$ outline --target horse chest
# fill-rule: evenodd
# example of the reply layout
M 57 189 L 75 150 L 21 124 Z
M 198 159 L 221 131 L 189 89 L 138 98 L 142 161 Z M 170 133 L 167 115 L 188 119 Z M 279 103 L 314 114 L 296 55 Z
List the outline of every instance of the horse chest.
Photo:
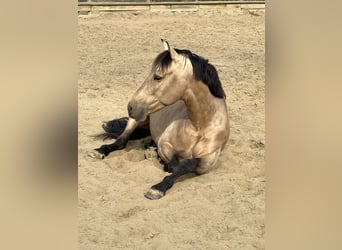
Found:
M 182 123 L 186 120 L 188 120 L 188 116 L 187 112 L 186 107 L 183 101 L 177 101 L 177 102 L 157 112 L 150 115 L 150 130 L 152 138 L 157 144 L 161 137 L 170 136 L 178 136 L 176 135 L 182 126 Z

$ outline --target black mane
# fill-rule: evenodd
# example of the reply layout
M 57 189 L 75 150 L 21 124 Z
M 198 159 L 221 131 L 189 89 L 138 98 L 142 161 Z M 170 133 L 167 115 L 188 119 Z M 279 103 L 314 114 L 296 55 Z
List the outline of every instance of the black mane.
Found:
M 201 81 L 207 85 L 212 95 L 219 98 L 224 98 L 226 97 L 221 83 L 219 79 L 218 74 L 214 66 L 209 63 L 207 59 L 197 55 L 188 50 L 175 49 L 177 53 L 185 56 L 190 59 L 193 67 L 193 72 L 195 79 Z M 170 64 L 172 60 L 169 51 L 164 51 L 158 55 L 153 64 L 153 68 L 159 66 L 163 70 L 167 69 Z

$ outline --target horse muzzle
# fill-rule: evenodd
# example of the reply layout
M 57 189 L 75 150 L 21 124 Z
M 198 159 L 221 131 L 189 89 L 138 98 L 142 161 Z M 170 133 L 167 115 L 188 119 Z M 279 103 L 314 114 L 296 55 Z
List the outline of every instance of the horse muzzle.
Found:
M 146 119 L 146 109 L 141 105 L 133 101 L 130 101 L 128 104 L 127 108 L 129 117 L 135 119 L 137 121 L 142 121 Z

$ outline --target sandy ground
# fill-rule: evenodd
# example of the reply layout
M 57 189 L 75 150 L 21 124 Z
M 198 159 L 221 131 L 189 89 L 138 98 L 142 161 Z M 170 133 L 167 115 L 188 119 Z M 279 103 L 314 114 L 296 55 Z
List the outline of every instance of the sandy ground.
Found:
M 151 12 L 126 12 L 79 16 L 79 211 L 79 249 L 265 249 L 265 107 L 264 14 L 254 15 L 238 10 L 210 10 L 191 13 Z M 163 49 L 160 38 L 165 38 L 177 48 L 188 49 L 209 59 L 212 64 L 216 66 L 226 94 L 230 117 L 231 131 L 230 139 L 215 168 L 207 174 L 195 177 L 189 176 L 176 183 L 166 196 L 159 200 L 153 201 L 144 198 L 143 194 L 152 185 L 160 181 L 166 174 L 155 159 L 145 159 L 143 145 L 148 139 L 130 142 L 127 148 L 113 153 L 103 161 L 95 160 L 87 156 L 88 151 L 102 144 L 100 140 L 94 140 L 90 135 L 100 132 L 102 121 L 125 116 L 127 102 L 149 72 L 152 61 Z

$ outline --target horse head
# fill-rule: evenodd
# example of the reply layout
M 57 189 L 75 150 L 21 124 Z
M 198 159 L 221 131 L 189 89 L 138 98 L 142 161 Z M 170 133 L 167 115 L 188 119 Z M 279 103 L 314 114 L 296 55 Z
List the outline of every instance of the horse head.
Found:
M 169 44 L 166 40 L 161 39 L 163 43 L 165 50 L 157 56 L 153 63 L 150 73 L 138 90 L 135 93 L 128 104 L 128 113 L 130 117 L 138 121 L 144 121 L 149 114 L 156 112 L 165 107 L 174 103 L 182 98 L 189 82 L 192 78 L 192 72 L 193 72 L 191 63 L 185 55 L 179 53 L 172 47 Z

